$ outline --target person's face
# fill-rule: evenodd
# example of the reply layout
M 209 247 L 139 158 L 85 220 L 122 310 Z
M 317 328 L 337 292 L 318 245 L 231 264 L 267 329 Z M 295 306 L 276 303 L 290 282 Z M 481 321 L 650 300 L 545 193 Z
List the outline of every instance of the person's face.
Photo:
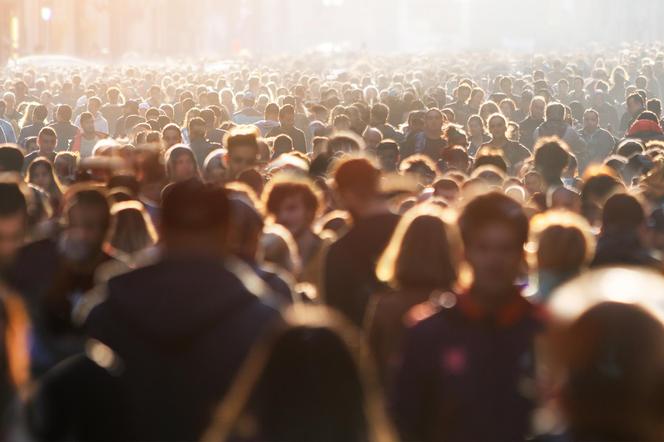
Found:
M 232 149 L 233 150 L 228 152 L 228 161 L 229 179 L 235 179 L 242 172 L 255 166 L 257 159 L 257 152 L 255 148 L 251 146 L 237 146 Z
M 56 158 L 54 165 L 54 169 L 56 174 L 60 180 L 66 181 L 69 177 L 73 175 L 73 171 L 71 166 L 69 162 L 60 158 Z
M 296 237 L 305 231 L 310 225 L 313 220 L 313 213 L 306 208 L 301 195 L 293 195 L 284 199 L 276 214 L 276 222 L 284 226 Z
M 583 117 L 584 130 L 591 132 L 596 131 L 599 126 L 599 120 L 597 116 L 593 113 L 585 113 Z
M 639 112 L 643 110 L 641 104 L 634 99 L 628 99 L 627 102 L 627 107 L 630 114 L 634 116 L 638 114 Z
M 45 166 L 41 165 L 40 166 L 34 167 L 31 172 L 30 177 L 30 182 L 44 189 L 49 189 L 51 182 L 51 175 L 48 169 Z
M 95 100 L 90 100 L 88 104 L 88 111 L 94 115 L 95 114 L 99 111 L 100 107 L 99 102 Z
M 206 172 L 206 180 L 209 182 L 217 183 L 225 181 L 227 171 L 221 162 L 222 161 L 211 161 L 208 165 Z
M 471 136 L 478 136 L 482 134 L 483 133 L 483 129 L 481 124 L 480 123 L 480 122 L 475 119 L 474 119 L 468 123 L 469 133 L 470 131 Z
M 382 171 L 396 171 L 399 159 L 399 154 L 397 150 L 391 149 L 382 149 L 377 152 L 377 155 L 380 163 Z
M 166 130 L 163 134 L 163 142 L 166 148 L 167 149 L 174 145 L 182 142 L 182 140 L 180 132 L 176 130 Z
M 94 121 L 94 120 L 93 120 L 89 118 L 80 121 L 81 127 L 83 131 L 87 134 L 92 134 L 95 132 Z
M 97 207 L 91 207 L 79 204 L 72 207 L 68 214 L 68 224 L 64 233 L 69 241 L 69 245 L 73 247 L 73 252 L 70 257 L 74 259 L 85 259 L 90 257 L 101 250 L 101 246 L 104 240 L 106 232 L 105 225 L 107 214 L 102 213 L 101 209 Z
M 536 100 L 536 101 L 531 102 L 530 110 L 531 114 L 532 117 L 536 119 L 542 119 L 544 118 L 545 110 L 545 104 L 544 102 L 540 100 Z
M 294 118 L 295 120 L 294 114 L 288 113 L 286 113 L 279 116 L 279 121 L 282 126 L 287 127 L 292 127 L 294 124 Z
M 199 124 L 192 124 L 190 128 L 190 138 L 197 139 L 204 138 L 206 133 L 206 129 L 205 125 Z
M 0 218 L 0 268 L 4 268 L 11 263 L 17 252 L 24 242 L 26 234 L 26 222 L 25 215 L 21 212 Z
M 507 128 L 505 123 L 502 118 L 494 118 L 489 121 L 489 130 L 491 134 L 494 139 L 499 139 L 504 138 Z
M 189 155 L 184 154 L 178 156 L 175 160 L 173 166 L 174 181 L 184 181 L 193 178 L 195 175 L 195 165 L 192 159 Z
M 511 289 L 518 275 L 523 257 L 523 247 L 517 239 L 515 234 L 509 225 L 502 223 L 491 223 L 478 230 L 466 246 L 465 252 L 466 258 L 473 271 L 473 284 L 477 289 L 486 294 L 500 295 Z
M 43 154 L 48 154 L 52 153 L 55 149 L 57 142 L 57 137 L 52 135 L 46 134 L 42 134 L 38 139 L 38 144 L 40 152 L 45 153 Z
M 436 112 L 428 112 L 425 116 L 425 130 L 431 133 L 438 133 L 442 130 L 443 120 L 442 116 Z

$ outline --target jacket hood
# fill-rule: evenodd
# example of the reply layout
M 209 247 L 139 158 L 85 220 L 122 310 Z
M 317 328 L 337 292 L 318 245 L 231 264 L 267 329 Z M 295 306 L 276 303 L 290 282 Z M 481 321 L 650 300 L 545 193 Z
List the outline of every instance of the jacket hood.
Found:
M 650 120 L 636 120 L 631 126 L 627 133 L 628 136 L 635 136 L 640 133 L 647 133 L 664 134 L 664 132 L 661 127 L 658 123 Z

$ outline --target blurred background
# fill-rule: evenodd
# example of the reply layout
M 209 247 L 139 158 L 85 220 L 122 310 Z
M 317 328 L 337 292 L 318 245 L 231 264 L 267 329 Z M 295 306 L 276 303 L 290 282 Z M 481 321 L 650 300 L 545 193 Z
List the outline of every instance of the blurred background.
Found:
M 7 59 L 37 54 L 59 54 L 96 59 L 117 60 L 121 59 L 196 56 L 227 57 L 245 52 L 258 56 L 317 50 L 321 51 L 364 50 L 375 52 L 453 51 L 475 49 L 506 49 L 523 51 L 564 49 L 593 42 L 608 44 L 638 40 L 649 41 L 664 39 L 664 28 L 660 22 L 664 14 L 664 2 L 653 0 L 504 0 L 499 2 L 494 0 L 141 0 L 0 0 L 0 63 L 6 63 Z

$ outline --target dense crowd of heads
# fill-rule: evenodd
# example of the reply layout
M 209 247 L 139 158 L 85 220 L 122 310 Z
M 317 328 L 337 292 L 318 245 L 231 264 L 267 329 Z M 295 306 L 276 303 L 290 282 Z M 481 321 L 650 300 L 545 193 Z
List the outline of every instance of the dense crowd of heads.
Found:
M 261 440 L 273 441 L 514 440 L 546 435 L 575 440 L 662 440 L 661 377 L 664 372 L 664 329 L 655 311 L 611 302 L 600 303 L 562 326 L 548 304 L 557 291 L 599 267 L 632 267 L 654 279 L 661 270 L 664 247 L 664 137 L 661 101 L 664 97 L 664 46 L 634 45 L 553 55 L 468 54 L 464 57 L 345 55 L 235 61 L 222 72 L 175 64 L 147 65 L 24 66 L 0 73 L 0 266 L 4 343 L 0 371 L 3 436 L 44 440 Z M 544 361 L 538 338 L 550 335 L 550 358 L 564 368 L 536 392 Z M 597 283 L 594 299 L 619 297 L 618 288 Z

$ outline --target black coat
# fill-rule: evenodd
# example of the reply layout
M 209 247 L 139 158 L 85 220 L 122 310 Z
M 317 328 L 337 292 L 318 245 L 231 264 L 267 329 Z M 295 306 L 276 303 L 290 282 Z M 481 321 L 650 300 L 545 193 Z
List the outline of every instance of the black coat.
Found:
M 165 260 L 159 263 L 111 279 L 108 286 L 108 298 L 91 312 L 86 324 L 90 336 L 106 344 L 118 355 L 124 368 L 119 378 L 118 392 L 122 404 L 114 420 L 126 423 L 121 440 L 197 440 L 208 425 L 215 406 L 228 389 L 237 371 L 255 340 L 260 336 L 266 327 L 280 319 L 279 313 L 248 291 L 238 278 L 217 261 L 205 260 Z

